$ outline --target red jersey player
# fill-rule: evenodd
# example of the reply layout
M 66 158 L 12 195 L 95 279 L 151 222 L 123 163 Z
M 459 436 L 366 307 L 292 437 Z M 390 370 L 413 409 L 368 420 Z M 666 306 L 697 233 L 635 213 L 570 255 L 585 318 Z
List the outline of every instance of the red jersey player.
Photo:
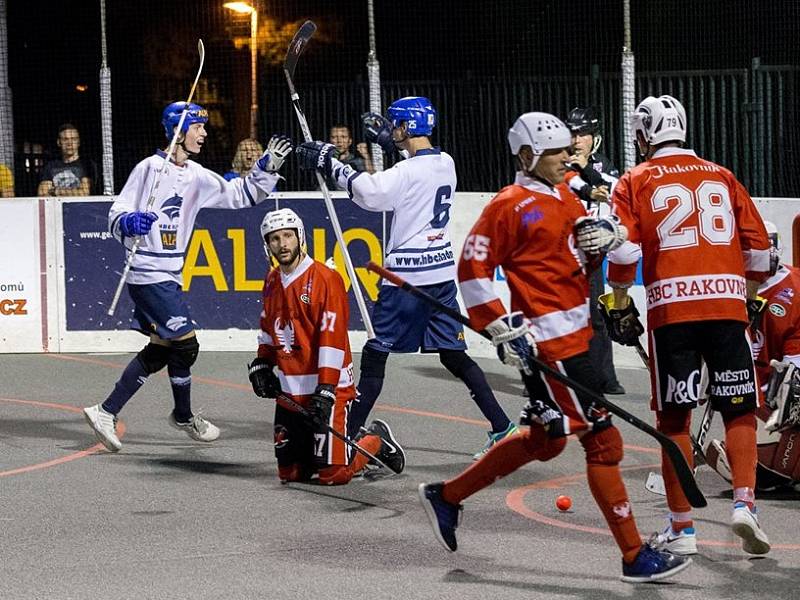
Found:
M 633 283 L 638 259 L 643 258 L 643 278 L 646 291 L 652 402 L 657 418 L 657 428 L 678 443 L 689 462 L 693 458 L 689 432 L 691 411 L 697 404 L 702 360 L 708 366 L 711 407 L 722 415 L 733 476 L 734 500 L 731 523 L 734 533 L 742 538 L 743 549 L 750 554 L 766 554 L 771 547 L 757 520 L 755 508 L 756 423 L 757 387 L 748 337 L 746 300 L 754 297 L 759 283 L 769 275 L 769 244 L 764 226 L 751 197 L 730 171 L 684 148 L 687 127 L 685 110 L 675 98 L 668 96 L 648 97 L 637 106 L 631 121 L 632 131 L 644 162 L 622 175 L 611 198 L 615 213 L 629 230 L 629 241 L 609 255 L 608 280 L 614 291 L 607 309 L 613 320 L 612 338 L 623 343 L 637 343 L 641 328 L 626 289 Z M 668 550 L 680 554 L 696 554 L 697 548 L 691 509 L 668 459 L 662 454 L 662 468 L 670 511 L 670 523 L 660 537 Z
M 752 320 L 751 333 L 757 377 L 766 401 L 757 411 L 757 416 L 762 423 L 757 432 L 758 461 L 755 486 L 759 490 L 773 490 L 791 487 L 800 490 L 800 425 L 800 333 L 800 274 L 800 270 L 780 263 L 780 242 L 775 224 L 764 221 L 771 245 L 770 276 L 759 288 L 758 293 L 763 300 L 760 314 Z M 730 482 L 730 467 L 722 440 L 712 440 L 706 450 L 706 461 Z
M 358 452 L 351 456 L 345 443 L 330 433 L 325 425 L 341 433 L 346 432 L 349 407 L 355 397 L 352 360 L 347 327 L 349 319 L 348 301 L 341 275 L 306 254 L 303 222 L 294 211 L 285 208 L 267 213 L 261 224 L 261 232 L 268 255 L 277 261 L 278 267 L 267 274 L 263 290 L 263 310 L 260 321 L 258 356 L 249 366 L 249 375 L 255 394 L 261 397 L 277 399 L 274 423 L 274 446 L 281 482 L 308 481 L 316 472 L 320 483 L 327 485 L 344 485 L 367 464 L 368 459 Z M 357 443 L 397 473 L 403 470 L 405 462 L 404 453 L 385 421 L 375 420 Z M 305 407 L 312 414 L 310 419 L 280 404 L 282 395 Z
M 521 115 L 509 131 L 508 140 L 519 169 L 514 184 L 504 188 L 490 201 L 467 237 L 458 268 L 459 285 L 473 326 L 491 334 L 502 362 L 519 368 L 531 399 L 524 409 L 521 424 L 530 426 L 520 435 L 507 438 L 492 446 L 482 459 L 449 482 L 419 485 L 420 498 L 438 539 L 452 552 L 457 548 L 455 533 L 461 501 L 533 460 L 548 461 L 560 454 L 566 445 L 566 436 L 575 433 L 585 451 L 589 486 L 623 555 L 623 582 L 642 582 L 664 579 L 684 569 L 690 561 L 642 544 L 619 468 L 623 453 L 623 441 L 608 414 L 589 399 L 536 370 L 527 358 L 532 352 L 555 369 L 591 389 L 601 389 L 598 373 L 587 354 L 592 331 L 589 319 L 588 284 L 584 269 L 584 251 L 595 257 L 625 241 L 625 232 L 612 217 L 588 217 L 580 201 L 563 183 L 572 135 L 566 125 L 551 114 L 534 112 Z M 504 268 L 511 292 L 511 315 L 507 314 L 491 283 L 497 265 Z

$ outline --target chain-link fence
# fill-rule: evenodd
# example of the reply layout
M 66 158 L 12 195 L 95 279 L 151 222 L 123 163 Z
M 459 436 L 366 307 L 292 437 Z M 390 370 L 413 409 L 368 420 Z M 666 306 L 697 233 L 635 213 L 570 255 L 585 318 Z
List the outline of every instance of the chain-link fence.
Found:
M 504 136 L 520 112 L 542 110 L 564 116 L 575 105 L 597 105 L 603 116 L 604 150 L 619 167 L 631 162 L 623 97 L 623 46 L 631 50 L 628 61 L 636 101 L 648 94 L 672 93 L 685 104 L 689 118 L 689 144 L 703 156 L 731 168 L 756 196 L 797 196 L 800 180 L 793 166 L 800 161 L 800 128 L 798 122 L 800 0 L 778 0 L 768 3 L 728 0 L 646 2 L 621 0 L 559 2 L 555 1 L 433 2 L 418 4 L 360 1 L 342 2 L 251 0 L 237 9 L 255 8 L 255 13 L 237 12 L 219 0 L 136 1 L 64 0 L 60 2 L 0 0 L 0 121 L 0 163 L 12 164 L 17 196 L 35 195 L 45 162 L 62 154 L 56 135 L 61 124 L 74 123 L 81 137 L 80 157 L 96 165 L 95 193 L 120 189 L 133 165 L 166 142 L 159 120 L 165 104 L 185 97 L 197 67 L 196 39 L 205 40 L 206 63 L 196 98 L 211 114 L 210 136 L 198 161 L 221 173 L 230 170 L 237 143 L 252 133 L 263 143 L 273 131 L 299 137 L 281 68 L 288 42 L 301 22 L 310 17 L 320 28 L 299 63 L 295 81 L 314 135 L 326 140 L 330 126 L 343 122 L 353 130 L 354 146 L 361 138 L 358 116 L 370 107 L 370 78 L 383 106 L 400 96 L 416 94 L 430 96 L 441 118 L 432 140 L 454 156 L 463 191 L 492 191 L 510 181 L 512 166 Z M 311 189 L 316 184 L 289 161 L 284 189 Z M 369 9 L 374 8 L 374 45 L 370 46 Z M 256 110 L 250 105 L 255 83 Z

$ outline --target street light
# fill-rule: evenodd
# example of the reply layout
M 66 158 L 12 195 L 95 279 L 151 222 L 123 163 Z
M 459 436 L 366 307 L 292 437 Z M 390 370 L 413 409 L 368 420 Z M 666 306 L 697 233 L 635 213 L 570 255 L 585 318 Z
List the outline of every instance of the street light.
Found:
M 236 1 L 223 4 L 224 7 L 240 14 L 250 14 L 251 33 L 250 38 L 251 66 L 251 96 L 250 119 L 250 137 L 257 140 L 257 131 L 256 127 L 258 110 L 257 95 L 257 11 L 254 5 L 246 2 Z

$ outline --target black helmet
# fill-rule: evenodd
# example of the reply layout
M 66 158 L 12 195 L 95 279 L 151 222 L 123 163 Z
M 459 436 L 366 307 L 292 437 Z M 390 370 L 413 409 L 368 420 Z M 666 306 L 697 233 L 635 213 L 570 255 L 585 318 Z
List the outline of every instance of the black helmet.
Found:
M 597 135 L 600 133 L 600 119 L 598 111 L 593 107 L 575 107 L 570 112 L 565 122 L 573 135 L 584 135 L 588 134 Z

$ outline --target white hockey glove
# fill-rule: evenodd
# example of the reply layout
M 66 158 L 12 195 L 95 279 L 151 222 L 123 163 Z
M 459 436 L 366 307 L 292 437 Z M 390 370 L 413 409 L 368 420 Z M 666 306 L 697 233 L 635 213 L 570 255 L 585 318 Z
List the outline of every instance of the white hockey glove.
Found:
M 766 395 L 766 404 L 774 410 L 764 425 L 765 429 L 770 432 L 779 432 L 799 424 L 800 420 L 800 372 L 793 363 L 772 360 L 770 364 L 772 371 L 769 380 Z
M 587 216 L 578 218 L 575 223 L 574 228 L 577 246 L 587 254 L 594 254 L 610 252 L 623 244 L 627 239 L 628 232 L 625 226 L 620 223 L 616 216 L 610 215 L 597 218 Z
M 269 173 L 277 173 L 287 157 L 293 150 L 293 144 L 291 140 L 288 136 L 276 134 L 272 136 L 268 143 L 265 151 L 262 155 L 256 162 L 256 166 L 262 171 Z
M 536 343 L 524 319 L 522 312 L 518 311 L 497 319 L 486 326 L 486 332 L 492 336 L 491 342 L 497 347 L 498 358 L 505 364 L 514 367 L 528 375 L 532 373 L 529 362 L 528 357 L 536 355 Z

